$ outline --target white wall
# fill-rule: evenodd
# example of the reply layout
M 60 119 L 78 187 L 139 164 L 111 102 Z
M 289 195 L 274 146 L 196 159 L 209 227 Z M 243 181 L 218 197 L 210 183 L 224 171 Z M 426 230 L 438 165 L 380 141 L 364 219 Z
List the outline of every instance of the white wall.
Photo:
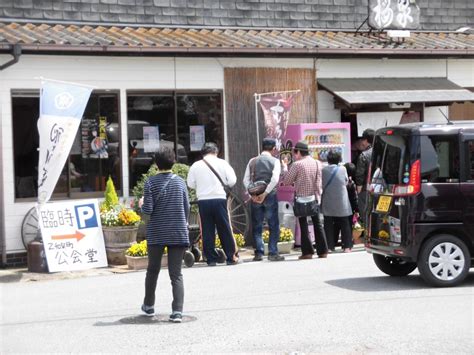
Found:
M 40 89 L 40 81 L 34 78 L 41 76 L 48 78 L 76 82 L 95 86 L 99 89 L 120 90 L 120 104 L 121 124 L 126 126 L 126 90 L 158 90 L 189 89 L 224 90 L 224 67 L 269 67 L 292 68 L 313 68 L 313 59 L 235 58 L 176 58 L 122 57 L 106 57 L 44 56 L 22 55 L 18 63 L 0 72 L 0 117 L 2 126 L 0 132 L 0 145 L 3 160 L 0 168 L 3 175 L 4 201 L 0 208 L 4 208 L 5 220 L 0 222 L 4 224 L 7 251 L 11 253 L 23 251 L 20 233 L 22 219 L 34 202 L 14 202 L 14 184 L 11 106 L 11 89 Z M 445 76 L 447 71 L 450 79 L 462 86 L 474 86 L 473 60 L 421 60 L 321 59 L 316 61 L 317 77 L 321 78 L 338 77 L 402 77 Z M 340 111 L 334 108 L 332 96 L 322 90 L 318 95 L 318 115 L 322 122 L 340 121 Z M 434 108 L 430 108 L 424 113 L 427 121 L 433 119 L 441 121 L 442 115 Z M 128 184 L 128 162 L 125 157 L 122 162 L 123 183 Z M 0 64 L 8 61 L 12 56 L 0 55 Z M 126 145 L 122 145 L 122 156 L 127 157 Z M 128 196 L 128 186 L 124 185 L 124 196 Z M 126 130 L 122 130 L 122 139 L 126 141 Z

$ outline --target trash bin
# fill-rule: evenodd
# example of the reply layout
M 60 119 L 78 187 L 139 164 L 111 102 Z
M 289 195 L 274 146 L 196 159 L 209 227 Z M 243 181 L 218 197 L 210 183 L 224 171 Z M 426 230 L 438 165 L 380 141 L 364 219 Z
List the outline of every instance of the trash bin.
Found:
M 48 267 L 45 253 L 44 249 L 44 245 L 41 240 L 35 239 L 27 244 L 27 263 L 29 272 L 44 273 L 48 273 Z
M 293 236 L 295 236 L 296 220 L 296 219 L 293 212 L 293 208 L 290 202 L 286 201 L 281 201 L 279 202 L 278 203 L 278 210 L 279 216 L 280 226 L 283 227 L 291 229 Z

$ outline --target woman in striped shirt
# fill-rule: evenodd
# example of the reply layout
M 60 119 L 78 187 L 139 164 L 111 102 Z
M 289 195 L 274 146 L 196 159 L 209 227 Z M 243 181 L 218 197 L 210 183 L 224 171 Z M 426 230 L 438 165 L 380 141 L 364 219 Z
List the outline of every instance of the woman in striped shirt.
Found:
M 146 233 L 149 260 L 145 282 L 145 296 L 142 311 L 148 316 L 154 316 L 155 294 L 158 276 L 160 271 L 162 255 L 166 246 L 168 252 L 168 269 L 171 281 L 173 294 L 172 311 L 169 320 L 173 322 L 181 322 L 184 297 L 184 287 L 181 269 L 183 256 L 189 241 L 187 222 L 190 208 L 187 188 L 184 180 L 172 173 L 171 169 L 175 161 L 175 154 L 172 149 L 164 147 L 155 154 L 155 161 L 159 170 L 158 174 L 149 178 L 145 183 L 143 199 L 141 205 L 142 213 L 149 216 Z

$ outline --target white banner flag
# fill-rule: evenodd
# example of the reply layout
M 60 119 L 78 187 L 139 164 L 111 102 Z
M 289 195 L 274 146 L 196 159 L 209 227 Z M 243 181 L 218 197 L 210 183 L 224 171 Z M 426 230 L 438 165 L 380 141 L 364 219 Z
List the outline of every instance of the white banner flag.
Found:
M 41 204 L 46 203 L 50 198 L 66 161 L 74 141 L 83 114 L 91 93 L 92 89 L 87 87 L 80 86 L 73 84 L 48 81 L 43 81 L 42 84 L 40 100 L 40 117 L 38 121 L 38 128 L 40 140 L 40 147 L 38 171 L 38 202 Z

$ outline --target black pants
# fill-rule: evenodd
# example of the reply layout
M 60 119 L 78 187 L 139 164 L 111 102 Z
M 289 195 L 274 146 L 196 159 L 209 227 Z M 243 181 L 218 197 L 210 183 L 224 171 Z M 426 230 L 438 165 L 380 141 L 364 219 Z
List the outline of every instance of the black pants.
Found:
M 324 228 L 326 233 L 328 246 L 330 250 L 334 250 L 337 240 L 340 232 L 341 234 L 341 240 L 343 248 L 353 248 L 352 237 L 352 230 L 350 220 L 348 216 L 340 217 L 324 216 Z
M 181 271 L 182 261 L 186 247 L 168 247 L 168 268 L 169 276 L 171 281 L 173 297 L 172 306 L 172 311 L 177 312 L 182 312 L 184 299 L 184 285 Z M 155 302 L 155 294 L 158 276 L 161 268 L 161 261 L 165 247 L 156 245 L 148 245 L 148 266 L 145 281 L 145 293 L 144 304 L 148 306 L 154 306 Z
M 327 234 L 323 228 L 320 219 L 319 213 L 311 217 L 313 223 L 315 239 L 316 249 L 317 254 L 320 255 L 326 254 L 328 251 L 328 247 L 326 239 Z M 301 245 L 302 255 L 314 254 L 314 249 L 309 236 L 308 228 L 307 217 L 299 217 L 299 221 L 301 233 Z
M 228 262 L 232 262 L 236 253 L 236 248 L 235 241 L 232 234 L 227 207 L 227 200 L 223 199 L 211 199 L 207 200 L 202 200 L 198 201 L 199 212 L 201 220 L 204 255 L 206 255 L 207 263 L 216 262 L 218 258 L 218 255 L 215 249 L 215 235 L 216 229 L 226 256 Z

